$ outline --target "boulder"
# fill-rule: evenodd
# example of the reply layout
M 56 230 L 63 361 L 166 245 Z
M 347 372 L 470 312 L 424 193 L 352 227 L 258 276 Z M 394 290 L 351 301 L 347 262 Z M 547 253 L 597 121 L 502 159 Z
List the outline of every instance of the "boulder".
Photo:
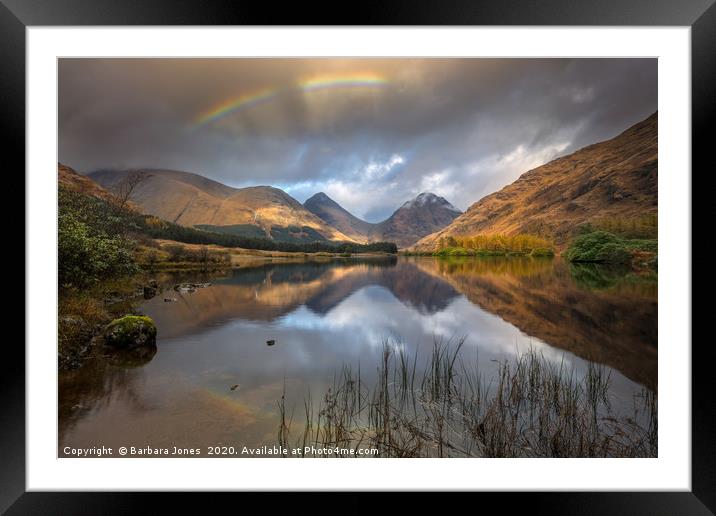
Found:
M 121 349 L 129 349 L 143 347 L 156 347 L 156 337 L 157 331 L 154 322 L 151 318 L 144 316 L 136 316 L 128 315 L 123 317 L 116 319 L 107 325 L 104 331 L 104 339 L 106 344 L 113 347 Z
M 145 285 L 143 288 L 143 295 L 144 299 L 150 299 L 156 296 L 157 292 L 157 288 L 153 286 L 149 285 Z
M 181 283 L 174 286 L 174 291 L 187 292 L 194 292 L 196 289 L 209 287 L 212 284 L 207 282 L 208 283 Z

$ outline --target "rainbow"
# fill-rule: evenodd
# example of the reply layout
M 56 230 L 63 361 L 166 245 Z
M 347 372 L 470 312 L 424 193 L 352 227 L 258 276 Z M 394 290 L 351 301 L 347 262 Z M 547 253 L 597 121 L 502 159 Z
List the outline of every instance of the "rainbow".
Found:
M 372 87 L 384 85 L 388 83 L 387 79 L 380 75 L 369 72 L 361 73 L 337 74 L 322 74 L 301 80 L 296 86 L 303 91 L 312 91 L 322 89 L 341 87 Z
M 376 87 L 385 85 L 389 81 L 383 76 L 370 72 L 359 72 L 361 73 L 321 74 L 305 78 L 297 82 L 294 87 L 281 90 L 273 88 L 264 88 L 255 92 L 240 95 L 222 103 L 198 115 L 194 120 L 195 126 L 200 126 L 218 121 L 228 115 L 241 110 L 253 107 L 271 100 L 280 95 L 296 91 L 309 92 L 334 88 Z
M 265 88 L 253 93 L 244 94 L 226 101 L 199 115 L 195 120 L 196 125 L 202 125 L 214 122 L 230 114 L 239 110 L 255 106 L 271 99 L 279 93 L 277 90 L 270 88 Z

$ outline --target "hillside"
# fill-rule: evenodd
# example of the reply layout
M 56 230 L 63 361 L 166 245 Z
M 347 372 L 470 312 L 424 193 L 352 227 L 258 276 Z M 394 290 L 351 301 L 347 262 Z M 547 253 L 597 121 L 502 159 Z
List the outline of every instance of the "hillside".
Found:
M 332 226 L 360 242 L 374 242 L 385 241 L 394 242 L 400 247 L 406 247 L 413 244 L 421 238 L 443 228 L 452 222 L 461 212 L 443 198 L 431 193 L 421 193 L 415 198 L 406 202 L 384 221 L 376 224 L 370 223 L 357 218 L 321 191 L 313 196 L 303 204 L 306 208 Z
M 437 250 L 441 237 L 485 234 L 515 234 L 526 233 L 552 237 L 558 248 L 563 248 L 580 224 L 601 219 L 627 219 L 657 213 L 657 178 L 658 164 L 657 143 L 658 115 L 655 113 L 612 139 L 585 147 L 569 155 L 559 158 L 525 173 L 510 185 L 479 200 L 448 226 L 420 240 L 410 251 L 429 252 Z
M 369 236 L 375 225 L 360 219 L 349 212 L 324 193 L 321 192 L 314 195 L 304 202 L 304 207 L 317 216 L 346 235 L 359 242 L 368 242 Z
M 84 194 L 105 200 L 112 200 L 112 194 L 91 179 L 78 173 L 68 166 L 58 163 L 58 184 L 72 191 Z
M 275 240 L 292 242 L 330 240 L 351 242 L 351 238 L 332 227 L 306 209 L 297 201 L 280 189 L 267 186 L 260 186 L 236 189 L 192 173 L 168 170 L 147 169 L 148 178 L 139 184 L 132 193 L 132 200 L 144 212 L 184 226 L 197 226 L 214 231 L 221 231 L 241 236 L 258 237 L 269 237 Z M 104 187 L 110 190 L 121 182 L 131 171 L 104 170 L 91 173 L 89 177 Z

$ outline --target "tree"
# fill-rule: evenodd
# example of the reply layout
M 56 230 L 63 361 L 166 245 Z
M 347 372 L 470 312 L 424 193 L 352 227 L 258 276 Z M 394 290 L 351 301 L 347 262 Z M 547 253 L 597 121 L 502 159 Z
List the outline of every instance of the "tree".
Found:
M 116 205 L 121 208 L 125 208 L 133 193 L 137 186 L 151 177 L 151 174 L 144 171 L 136 171 L 132 172 L 128 172 L 126 176 L 118 183 L 113 187 L 113 196 Z

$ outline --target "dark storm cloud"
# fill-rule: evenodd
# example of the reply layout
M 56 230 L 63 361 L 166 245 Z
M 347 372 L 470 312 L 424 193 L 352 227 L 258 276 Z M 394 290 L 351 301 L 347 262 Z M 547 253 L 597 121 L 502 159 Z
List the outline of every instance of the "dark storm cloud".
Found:
M 355 213 L 374 221 L 384 218 L 405 201 L 423 191 L 434 191 L 463 210 L 485 195 L 515 180 L 520 174 L 555 157 L 615 135 L 657 110 L 657 63 L 655 59 L 239 59 L 63 59 L 59 66 L 59 160 L 81 171 L 113 167 L 153 167 L 193 171 L 233 186 L 268 184 L 282 187 L 301 201 L 321 189 Z M 197 123 L 201 116 L 230 99 L 245 98 L 268 90 L 279 93 L 205 125 Z M 300 85 L 313 78 L 352 78 L 357 74 L 380 79 L 361 87 L 330 87 L 302 89 Z

